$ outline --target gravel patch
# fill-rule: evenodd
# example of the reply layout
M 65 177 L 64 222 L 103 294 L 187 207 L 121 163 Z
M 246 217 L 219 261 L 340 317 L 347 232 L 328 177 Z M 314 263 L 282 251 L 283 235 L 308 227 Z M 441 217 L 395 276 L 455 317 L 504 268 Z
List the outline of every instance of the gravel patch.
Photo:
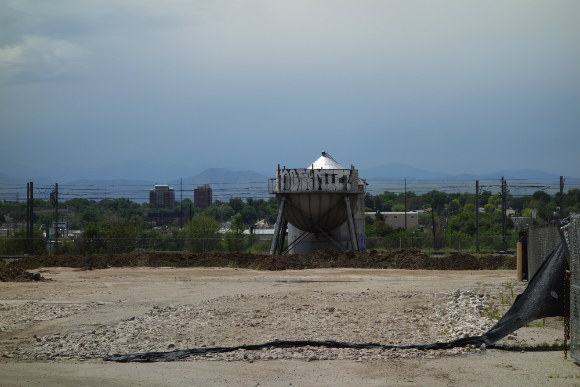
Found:
M 343 293 L 316 291 L 306 295 L 295 293 L 265 295 L 241 294 L 216 298 L 193 305 L 156 306 L 143 315 L 133 317 L 108 325 L 94 325 L 82 332 L 64 332 L 56 335 L 25 337 L 13 336 L 1 343 L 3 357 L 28 361 L 37 360 L 81 360 L 99 359 L 116 354 L 164 351 L 193 348 L 255 344 L 279 340 L 328 340 L 361 343 L 377 343 L 395 345 L 424 344 L 449 341 L 464 336 L 481 335 L 497 322 L 483 315 L 489 300 L 487 295 L 458 290 L 446 293 L 380 292 Z M 258 351 L 239 350 L 232 352 L 188 357 L 185 361 L 212 361 L 301 360 L 305 361 L 328 360 L 385 360 L 409 358 L 432 358 L 481 351 L 485 349 L 472 347 L 423 351 L 415 349 L 368 349 L 360 350 L 319 347 L 275 348 Z M 0 302 L 0 332 L 17 332 L 22 326 L 69 316 L 99 305 L 22 303 L 12 304 Z M 399 303 L 402 307 L 394 314 L 381 306 L 387 298 Z

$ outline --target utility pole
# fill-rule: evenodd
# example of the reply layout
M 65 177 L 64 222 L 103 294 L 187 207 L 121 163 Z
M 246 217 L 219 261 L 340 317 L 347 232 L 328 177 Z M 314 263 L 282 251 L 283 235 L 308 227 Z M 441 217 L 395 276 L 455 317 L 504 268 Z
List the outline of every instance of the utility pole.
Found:
M 564 218 L 563 217 L 564 203 L 563 205 L 564 180 L 563 176 L 560 176 L 560 219 Z
M 53 193 L 53 197 L 55 208 L 55 225 L 54 229 L 55 235 L 55 247 L 54 254 L 58 256 L 58 183 L 55 183 L 55 189 Z
M 30 203 L 29 207 L 30 211 L 30 217 L 29 219 L 30 223 L 29 227 L 30 231 L 30 243 L 28 255 L 33 255 L 34 253 L 34 207 L 33 182 L 30 182 Z
M 26 220 L 27 224 L 26 229 L 26 253 L 30 255 L 31 245 L 31 232 L 30 221 L 31 217 L 30 208 L 30 184 L 28 181 L 27 185 L 27 189 L 26 210 Z
M 507 190 L 506 188 L 507 184 L 503 176 L 502 177 L 502 186 L 501 190 L 502 206 L 502 251 L 507 251 L 506 223 L 507 205 Z
M 404 203 L 405 207 L 405 213 L 404 217 L 405 223 L 405 230 L 407 230 L 407 194 L 406 177 L 405 180 L 405 199 Z
M 431 213 L 432 217 L 432 224 L 433 242 L 433 248 L 434 250 L 438 250 L 438 245 L 436 237 L 435 218 L 434 207 L 434 203 L 432 203 L 432 209 Z
M 478 254 L 480 250 L 479 241 L 479 182 L 480 181 L 476 180 L 476 197 L 475 201 L 476 213 L 476 251 Z

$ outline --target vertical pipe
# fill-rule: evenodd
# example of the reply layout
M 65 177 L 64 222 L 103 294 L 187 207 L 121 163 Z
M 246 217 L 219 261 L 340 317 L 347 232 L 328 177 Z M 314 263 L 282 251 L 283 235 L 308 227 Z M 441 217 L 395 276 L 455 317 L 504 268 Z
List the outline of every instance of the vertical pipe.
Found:
M 479 241 L 479 182 L 480 181 L 476 180 L 476 205 L 475 203 L 476 209 L 476 251 L 478 254 L 480 250 Z

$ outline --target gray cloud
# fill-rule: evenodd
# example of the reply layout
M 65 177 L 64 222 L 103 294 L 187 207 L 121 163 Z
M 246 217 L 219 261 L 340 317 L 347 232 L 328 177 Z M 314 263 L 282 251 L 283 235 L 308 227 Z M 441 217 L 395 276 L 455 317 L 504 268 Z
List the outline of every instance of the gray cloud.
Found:
M 64 148 L 68 156 L 80 163 L 102 165 L 105 161 L 145 160 L 162 148 L 171 149 L 160 162 L 168 164 L 189 159 L 190 164 L 246 165 L 250 168 L 270 169 L 270 164 L 308 165 L 323 147 L 345 164 L 351 162 L 365 168 L 398 161 L 448 172 L 484 172 L 508 168 L 534 168 L 556 173 L 572 173 L 579 160 L 574 147 L 579 143 L 580 53 L 577 43 L 580 27 L 575 19 L 580 7 L 575 1 L 442 2 L 366 1 L 268 2 L 111 0 L 87 3 L 55 0 L 48 3 L 37 1 L 2 2 L 0 16 L 4 31 L 0 38 L 0 117 L 4 140 L 0 146 L 0 160 L 17 157 L 26 149 L 34 149 L 30 162 L 46 162 L 56 147 Z M 543 156 L 552 143 L 565 162 Z M 34 147 L 24 145 L 32 137 Z

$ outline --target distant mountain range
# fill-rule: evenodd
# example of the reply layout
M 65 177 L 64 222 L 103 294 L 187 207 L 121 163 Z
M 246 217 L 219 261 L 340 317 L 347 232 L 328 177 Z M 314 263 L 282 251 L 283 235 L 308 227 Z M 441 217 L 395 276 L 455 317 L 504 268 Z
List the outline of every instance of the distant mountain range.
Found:
M 17 176 L 23 178 L 27 181 L 48 181 L 66 183 L 82 180 L 99 181 L 109 180 L 154 181 L 166 181 L 177 178 L 197 175 L 212 167 L 207 165 L 202 165 L 194 167 L 180 165 L 164 166 L 145 162 L 131 161 L 127 162 L 107 165 L 96 168 L 92 168 L 80 166 L 74 164 L 68 165 L 62 165 L 48 168 L 38 167 L 31 167 L 15 164 L 3 166 L 2 171 L 5 175 Z
M 368 179 L 380 180 L 399 179 L 423 180 L 438 179 L 463 180 L 494 179 L 501 179 L 502 176 L 506 179 L 523 179 L 542 180 L 559 179 L 559 175 L 549 173 L 537 170 L 532 170 L 528 169 L 512 171 L 505 170 L 492 173 L 480 174 L 464 174 L 454 175 L 446 173 L 436 172 L 420 169 L 401 163 L 393 163 L 387 165 L 359 170 L 359 176 Z
M 235 171 L 225 168 L 169 166 L 159 166 L 135 162 L 130 162 L 91 169 L 73 166 L 50 168 L 35 168 L 25 167 L 3 168 L 5 173 L 0 173 L 0 199 L 13 200 L 17 192 L 19 200 L 26 197 L 26 182 L 33 181 L 36 187 L 53 185 L 56 181 L 63 187 L 74 187 L 74 192 L 98 192 L 97 197 L 131 197 L 137 192 L 136 200 L 147 200 L 147 192 L 157 184 L 168 184 L 174 188 L 178 197 L 177 191 L 181 189 L 190 192 L 183 197 L 191 197 L 191 192 L 197 185 L 211 184 L 215 199 L 224 200 L 233 197 L 268 197 L 267 188 L 267 179 L 274 177 L 274 171 L 268 174 L 251 171 Z M 416 193 L 426 190 L 435 189 L 440 185 L 444 186 L 454 182 L 462 181 L 470 186 L 475 184 L 475 180 L 500 180 L 502 176 L 507 180 L 526 181 L 533 183 L 553 185 L 559 184 L 559 176 L 537 170 L 498 171 L 493 173 L 452 175 L 447 173 L 428 171 L 400 163 L 392 164 L 359 170 L 359 176 L 367 180 L 371 191 L 380 191 L 403 186 L 403 179 L 425 188 L 415 188 Z M 572 177 L 566 177 L 567 184 L 580 184 L 579 179 Z
M 174 184 L 182 178 L 190 184 L 203 184 L 203 181 L 228 182 L 243 182 L 259 178 L 274 177 L 274 168 L 270 171 L 256 171 L 240 170 L 231 166 L 217 168 L 209 165 L 189 166 L 179 165 L 165 166 L 135 161 L 130 161 L 123 163 L 112 164 L 96 168 L 91 168 L 74 165 L 65 165 L 49 168 L 24 166 L 17 164 L 3 166 L 0 172 L 0 183 L 30 181 L 37 181 L 41 183 L 67 183 L 83 181 L 117 181 L 121 180 L 165 183 L 169 182 Z M 525 169 L 521 170 L 507 170 L 481 174 L 465 174 L 453 175 L 448 173 L 425 170 L 402 163 L 393 163 L 376 167 L 359 169 L 359 174 L 362 178 L 379 180 L 392 179 L 411 179 L 415 180 L 438 179 L 492 179 L 504 177 L 508 179 L 535 179 L 542 180 L 559 178 L 558 175 L 538 170 Z

